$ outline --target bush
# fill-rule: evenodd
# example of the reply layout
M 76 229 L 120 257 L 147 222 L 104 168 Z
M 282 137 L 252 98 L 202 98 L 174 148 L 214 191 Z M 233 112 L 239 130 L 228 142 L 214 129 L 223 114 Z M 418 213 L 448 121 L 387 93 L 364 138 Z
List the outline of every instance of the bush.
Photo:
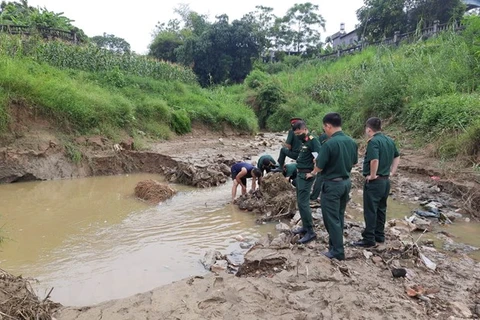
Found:
M 254 70 L 245 78 L 245 83 L 248 88 L 255 89 L 262 86 L 263 85 L 267 82 L 269 81 L 269 76 L 265 73 L 259 70 Z
M 80 150 L 74 145 L 71 143 L 66 143 L 65 146 L 65 153 L 68 158 L 73 162 L 77 164 L 80 163 L 80 162 L 82 158 L 82 154 Z
M 420 101 L 411 105 L 409 109 L 405 123 L 407 127 L 412 130 L 419 130 L 431 137 L 432 135 L 437 136 L 445 133 L 460 132 L 464 132 L 474 120 L 480 118 L 480 101 L 477 95 L 454 94 L 452 95 L 436 97 Z
M 266 128 L 266 124 L 268 119 L 277 109 L 280 105 L 287 101 L 284 93 L 281 87 L 278 83 L 273 82 L 269 82 L 260 88 L 255 98 L 255 103 L 256 107 L 255 111 L 258 119 L 260 128 Z
M 294 68 L 296 68 L 300 66 L 304 61 L 301 56 L 290 55 L 284 57 L 282 62 L 288 66 Z
M 1 133 L 7 130 L 10 118 L 7 109 L 7 104 L 8 100 L 6 95 L 1 87 L 0 88 L 0 133 Z
M 187 133 L 191 131 L 191 121 L 186 111 L 184 110 L 176 110 L 172 112 L 172 116 L 170 126 L 175 133 L 179 134 L 183 134 Z

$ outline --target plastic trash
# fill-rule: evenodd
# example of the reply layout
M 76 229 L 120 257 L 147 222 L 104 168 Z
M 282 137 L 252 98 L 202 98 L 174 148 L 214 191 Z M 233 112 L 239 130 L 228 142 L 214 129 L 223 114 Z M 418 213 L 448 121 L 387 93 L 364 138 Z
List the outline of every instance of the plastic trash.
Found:
M 434 271 L 436 270 L 436 264 L 429 259 L 424 255 L 421 253 L 419 253 L 419 256 L 424 264 L 426 265 L 426 267 Z
M 434 213 L 433 211 L 424 211 L 417 209 L 413 211 L 415 214 L 422 217 L 426 217 L 439 218 L 440 216 L 440 215 L 437 208 Z

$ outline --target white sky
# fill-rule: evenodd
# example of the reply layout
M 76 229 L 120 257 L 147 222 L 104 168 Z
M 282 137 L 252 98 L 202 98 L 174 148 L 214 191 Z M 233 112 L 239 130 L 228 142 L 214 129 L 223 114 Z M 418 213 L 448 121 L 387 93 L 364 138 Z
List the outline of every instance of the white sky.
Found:
M 295 0 L 243 0 L 239 1 L 217 0 L 183 1 L 147 0 L 122 1 L 104 0 L 28 0 L 29 5 L 35 7 L 40 6 L 57 13 L 63 12 L 66 17 L 75 20 L 74 25 L 82 29 L 90 37 L 97 35 L 101 35 L 105 32 L 123 38 L 130 43 L 132 50 L 142 54 L 147 52 L 151 40 L 151 34 L 158 21 L 165 22 L 173 18 L 178 18 L 172 11 L 180 3 L 189 4 L 191 9 L 201 14 L 208 14 L 212 22 L 217 14 L 228 14 L 230 21 L 241 18 L 245 14 L 255 10 L 256 4 L 274 8 L 274 13 L 278 16 L 283 16 L 290 7 L 297 3 L 304 3 L 309 1 Z M 322 0 L 309 2 L 319 5 L 319 13 L 326 19 L 326 32 L 322 32 L 322 41 L 328 36 L 338 31 L 342 22 L 346 24 L 346 31 L 349 32 L 353 30 L 357 21 L 355 11 L 363 5 L 363 0 Z

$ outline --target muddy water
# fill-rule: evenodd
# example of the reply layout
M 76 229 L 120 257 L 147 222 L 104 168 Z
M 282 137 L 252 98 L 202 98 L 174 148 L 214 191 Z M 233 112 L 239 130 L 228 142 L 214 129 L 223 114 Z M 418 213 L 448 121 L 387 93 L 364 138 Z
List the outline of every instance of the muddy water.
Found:
M 0 267 L 13 273 L 35 278 L 41 281 L 34 287 L 42 298 L 53 286 L 52 299 L 63 304 L 79 306 L 92 304 L 111 299 L 130 296 L 191 275 L 201 274 L 205 271 L 199 260 L 207 249 L 215 249 L 225 252 L 236 250 L 240 251 L 239 244 L 233 237 L 240 234 L 244 237 L 256 238 L 274 229 L 274 225 L 256 225 L 253 215 L 238 210 L 229 204 L 231 183 L 217 188 L 199 190 L 177 185 L 172 186 L 180 191 L 175 197 L 162 204 L 152 207 L 133 198 L 133 190 L 137 182 L 148 178 L 161 179 L 158 175 L 136 175 L 41 182 L 34 182 L 0 185 L 0 218 L 3 226 L 1 234 L 7 238 L 0 248 Z
M 435 236 L 438 231 L 446 231 L 454 236 L 453 240 L 456 242 L 465 244 L 480 248 L 480 223 L 471 221 L 472 222 L 466 222 L 463 218 L 449 225 L 440 225 L 431 233 L 426 233 L 423 237 L 423 239 L 429 239 L 433 240 L 437 248 L 441 248 L 444 243 Z M 388 201 L 388 205 L 387 220 L 396 219 L 403 219 L 412 215 L 412 211 L 420 206 L 412 202 L 400 201 L 389 198 Z M 357 191 L 353 193 L 352 200 L 353 205 L 346 211 L 356 220 L 363 221 L 363 214 L 360 214 L 358 208 L 361 208 L 362 203 L 362 197 L 361 192 Z M 474 251 L 468 255 L 480 262 L 480 251 Z

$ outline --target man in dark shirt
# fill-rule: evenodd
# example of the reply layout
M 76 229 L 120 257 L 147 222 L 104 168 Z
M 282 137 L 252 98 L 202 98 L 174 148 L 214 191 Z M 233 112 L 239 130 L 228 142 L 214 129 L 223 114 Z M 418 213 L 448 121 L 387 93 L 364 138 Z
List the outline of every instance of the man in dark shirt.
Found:
M 267 154 L 260 156 L 259 161 L 258 159 L 257 167 L 259 168 L 263 175 L 270 172 L 276 168 L 276 162 L 273 158 L 273 157 Z
M 322 214 L 326 230 L 329 234 L 329 250 L 323 254 L 330 259 L 335 258 L 339 260 L 345 259 L 343 242 L 344 216 L 347 203 L 349 199 L 349 194 L 351 187 L 350 173 L 352 168 L 358 161 L 358 147 L 354 140 L 343 132 L 341 127 L 342 123 L 342 119 L 338 113 L 327 113 L 323 119 L 323 127 L 325 132 L 329 138 L 320 149 L 319 157 L 317 157 L 315 169 L 309 176 L 313 176 L 320 172 L 322 176 L 323 182 L 321 193 L 321 200 Z
M 293 127 L 297 121 L 304 121 L 300 118 L 292 118 L 290 121 L 292 128 L 288 133 L 285 143 L 285 147 L 281 148 L 279 156 L 278 161 L 279 168 L 283 168 L 285 162 L 285 158 L 288 157 L 295 160 L 297 159 L 302 143 L 296 136 L 293 131 Z
M 297 121 L 293 127 L 293 131 L 296 136 L 302 143 L 297 160 L 297 178 L 296 183 L 297 199 L 297 203 L 302 222 L 302 229 L 293 232 L 296 234 L 305 234 L 298 242 L 302 244 L 306 243 L 315 239 L 316 235 L 313 229 L 313 223 L 309 201 L 312 185 L 314 181 L 313 175 L 309 177 L 306 175 L 314 170 L 314 153 L 318 154 L 320 150 L 320 144 L 317 137 L 309 134 L 306 124 L 302 121 Z
M 297 164 L 295 163 L 287 163 L 289 164 L 285 164 L 283 168 L 283 175 L 285 176 L 286 180 L 292 183 L 292 185 L 296 187 L 297 169 Z
M 233 183 L 232 190 L 232 200 L 235 200 L 238 185 L 240 185 L 242 190 L 242 195 L 246 194 L 247 182 L 247 178 L 252 178 L 252 186 L 251 190 L 255 191 L 256 187 L 256 181 L 258 177 L 260 184 L 260 179 L 262 175 L 261 170 L 249 163 L 242 162 L 238 162 L 231 167 L 231 171 Z
M 362 234 L 363 239 L 354 243 L 354 245 L 362 247 L 371 247 L 376 245 L 376 242 L 381 243 L 385 241 L 384 229 L 386 220 L 387 201 L 390 190 L 390 184 L 389 177 L 396 172 L 399 162 L 399 153 L 392 139 L 381 132 L 381 119 L 374 117 L 367 120 L 365 128 L 365 132 L 369 138 L 363 165 L 363 174 L 365 178 L 363 193 L 365 228 Z

